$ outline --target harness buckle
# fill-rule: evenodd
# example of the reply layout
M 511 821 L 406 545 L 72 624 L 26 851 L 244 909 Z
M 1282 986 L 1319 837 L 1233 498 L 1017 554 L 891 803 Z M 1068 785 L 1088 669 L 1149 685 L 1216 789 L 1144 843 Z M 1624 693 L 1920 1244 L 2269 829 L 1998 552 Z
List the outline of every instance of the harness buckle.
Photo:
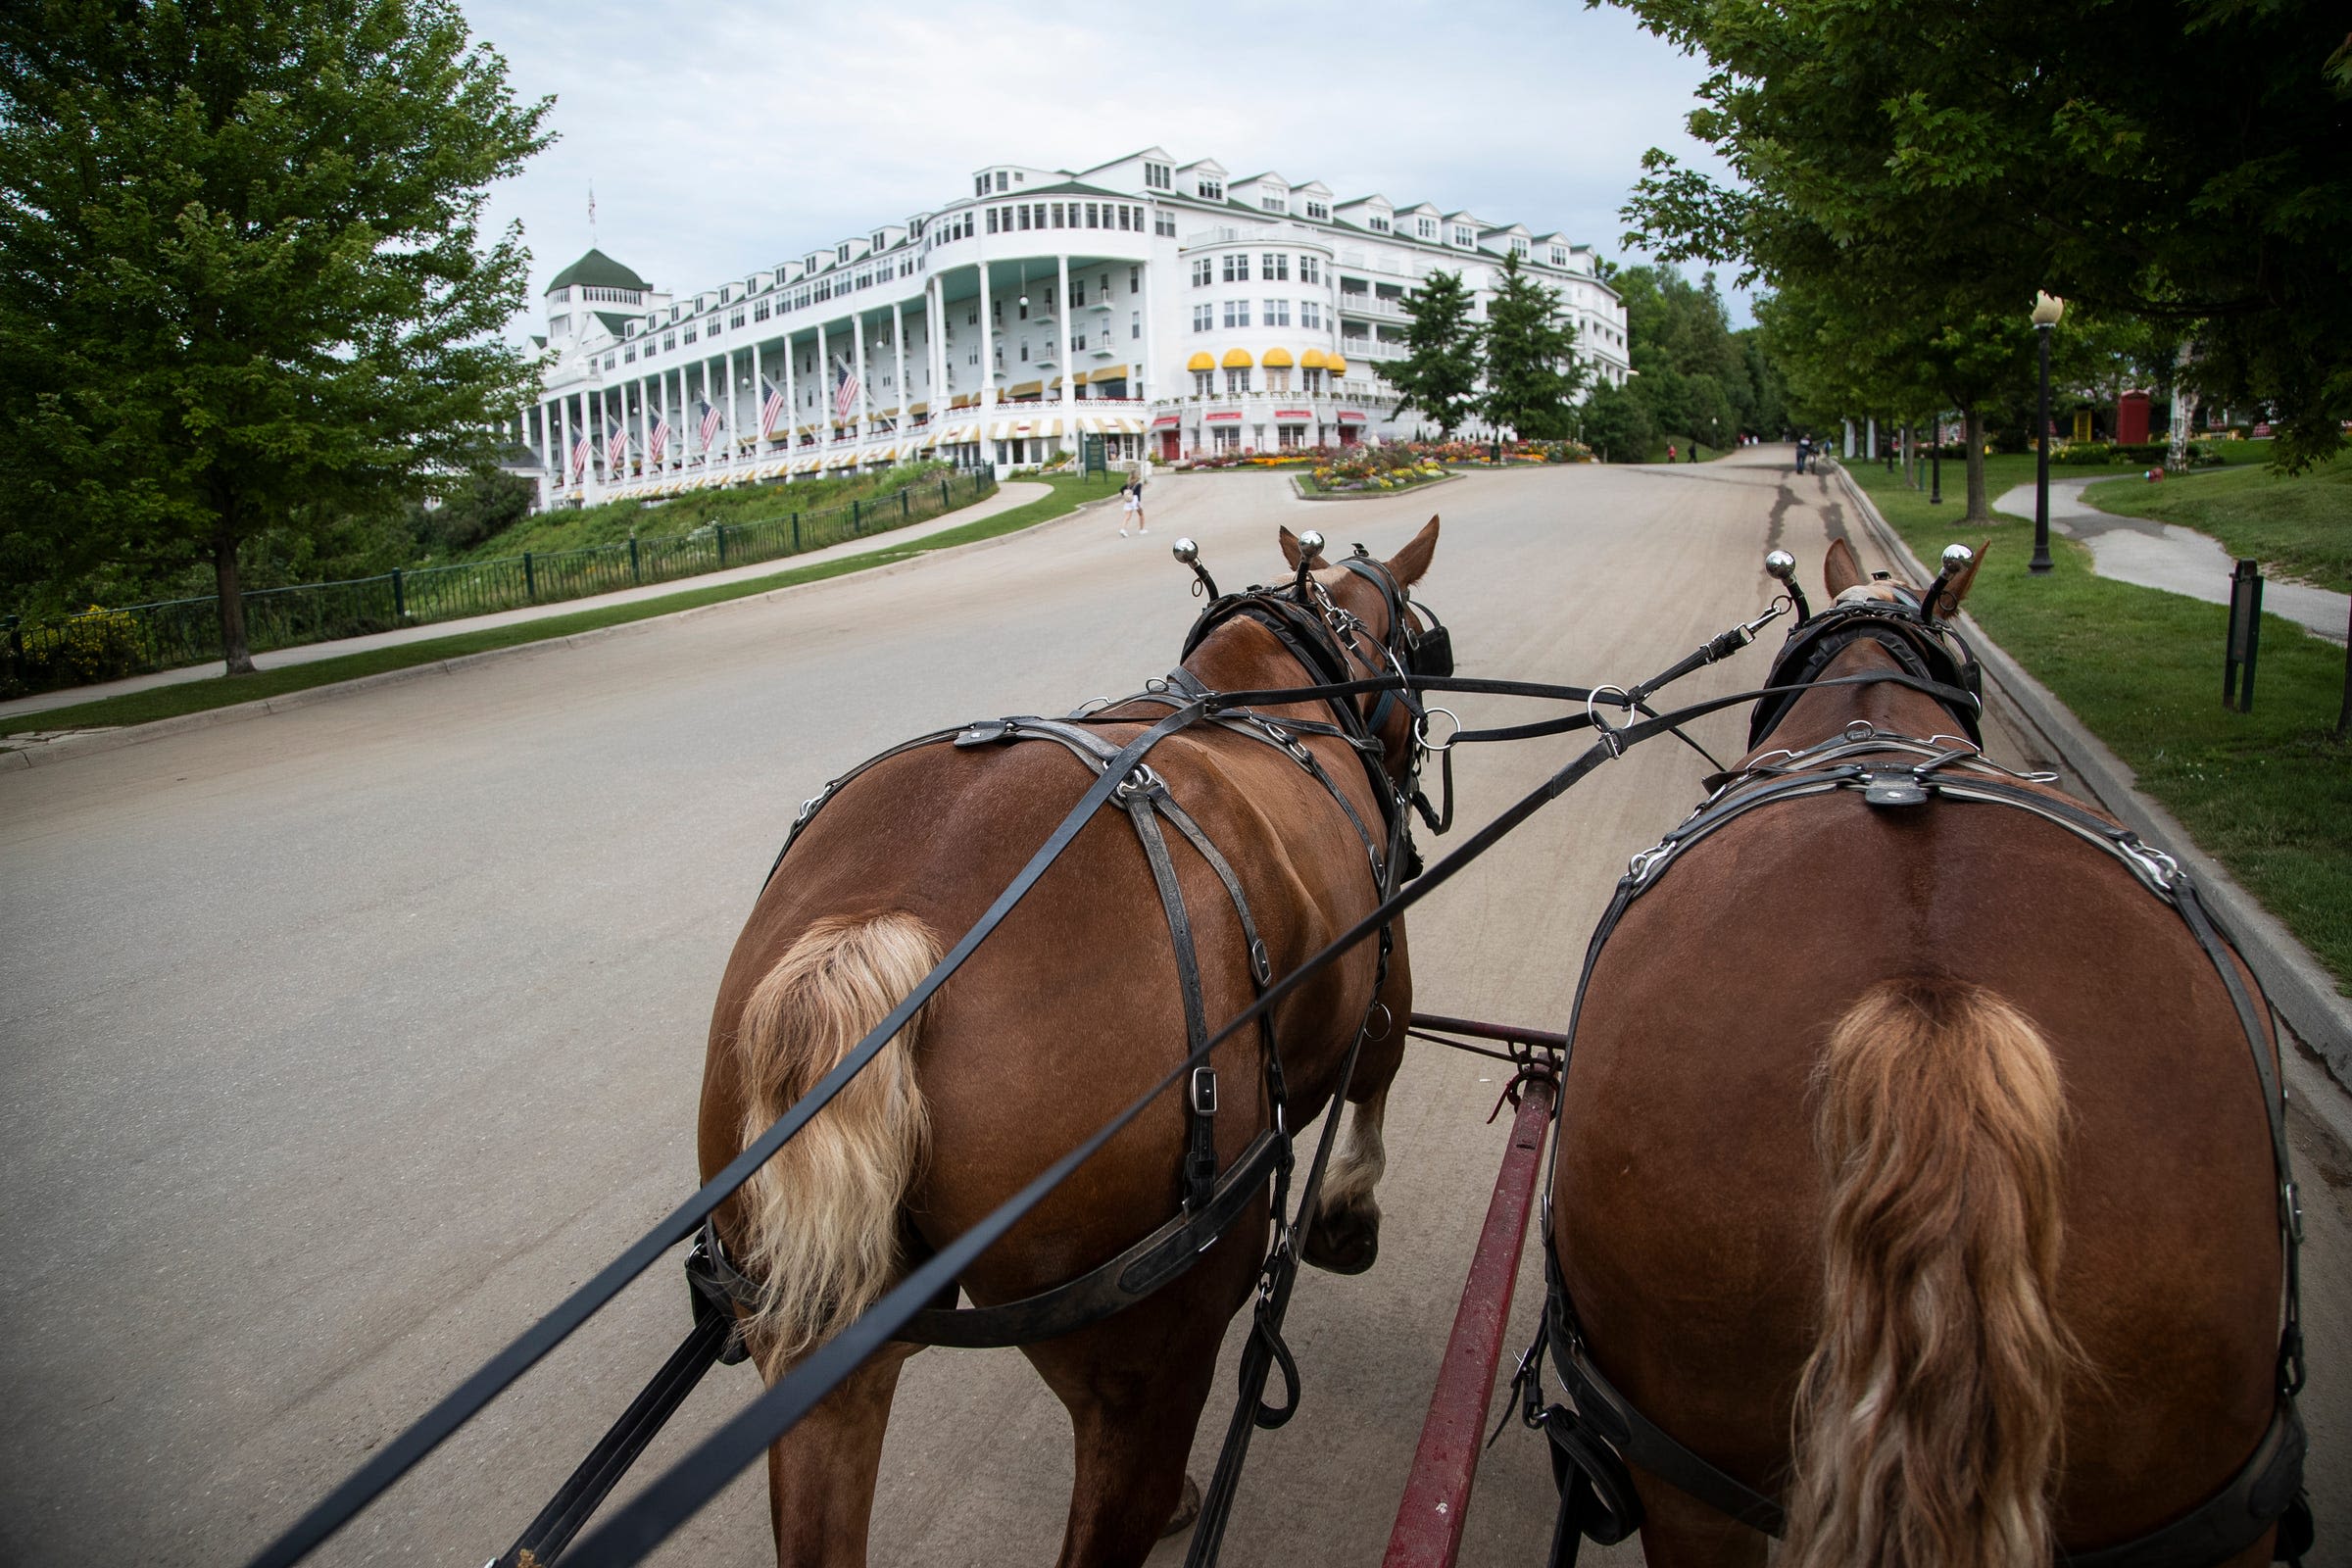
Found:
M 1217 1080 L 1213 1067 L 1203 1065 L 1193 1070 L 1188 1097 L 1190 1107 L 1195 1114 L 1202 1116 L 1214 1115 L 1217 1110 Z
M 1253 941 L 1250 950 L 1250 959 L 1252 973 L 1260 987 L 1270 982 L 1272 975 L 1270 956 L 1263 940 Z
M 2282 1228 L 2293 1243 L 2300 1246 L 2304 1238 L 2303 1212 L 2297 1183 L 2290 1178 L 2282 1186 L 2280 1192 L 2280 1215 Z
M 1927 803 L 1928 794 L 1916 770 L 1867 773 L 1863 777 L 1865 802 L 1873 808 L 1897 808 L 1918 806 Z
M 1148 763 L 1139 762 L 1113 792 L 1115 797 L 1123 803 L 1130 802 L 1138 796 L 1164 791 L 1164 782 Z

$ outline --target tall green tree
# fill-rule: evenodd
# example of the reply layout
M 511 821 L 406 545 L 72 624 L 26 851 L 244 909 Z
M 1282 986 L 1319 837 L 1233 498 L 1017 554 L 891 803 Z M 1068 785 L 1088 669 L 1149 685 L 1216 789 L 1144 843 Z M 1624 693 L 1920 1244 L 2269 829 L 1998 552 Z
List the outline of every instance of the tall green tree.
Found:
M 1935 328 L 2027 313 L 2038 287 L 2114 317 L 2142 317 L 2196 340 L 2193 373 L 2210 396 L 2275 405 L 2285 426 L 2280 459 L 2291 468 L 2338 450 L 2352 404 L 2352 61 L 2340 6 L 2325 0 L 2184 0 L 2153 25 L 2113 0 L 2055 10 L 2024 0 L 1987 0 L 1964 8 L 1856 8 L 1839 0 L 1619 0 L 1654 31 L 1711 63 L 1690 128 L 1726 160 L 1738 183 L 1721 184 L 1654 151 L 1629 213 L 1637 228 L 1627 239 L 1671 259 L 1740 260 L 1773 285 L 1832 280 L 1880 323 L 1896 319 L 1905 301 Z
M 1591 369 L 1575 356 L 1576 330 L 1559 316 L 1560 293 L 1526 274 L 1516 253 L 1507 254 L 1483 334 L 1486 391 L 1478 410 L 1492 425 L 1509 427 L 1524 439 L 1557 439 L 1569 436 L 1575 427 L 1574 398 L 1585 384 Z
M 1401 361 L 1374 361 L 1374 370 L 1399 392 L 1396 414 L 1415 408 L 1437 423 L 1444 437 L 1449 439 L 1474 412 L 1479 368 L 1480 328 L 1473 318 L 1473 300 L 1459 273 L 1434 271 L 1403 301 L 1409 319 L 1406 339 L 1410 353 Z
M 516 104 L 500 55 L 473 42 L 452 0 L 26 0 L 0 19 L 0 546 L 29 548 L 60 571 L 110 560 L 209 563 L 218 588 L 223 652 L 231 674 L 252 669 L 241 602 L 240 551 L 259 535 L 331 528 L 352 515 L 392 515 L 434 475 L 488 466 L 495 425 L 519 405 L 534 372 L 524 358 L 493 336 L 524 302 L 528 259 L 515 226 L 485 245 L 480 225 L 488 183 L 512 175 L 542 146 L 548 102 Z

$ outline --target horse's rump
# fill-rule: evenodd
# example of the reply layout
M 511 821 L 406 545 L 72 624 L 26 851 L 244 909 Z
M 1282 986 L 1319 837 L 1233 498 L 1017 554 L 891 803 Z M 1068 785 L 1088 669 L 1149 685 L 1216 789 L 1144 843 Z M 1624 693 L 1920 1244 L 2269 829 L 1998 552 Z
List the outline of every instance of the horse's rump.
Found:
M 1704 1456 L 1767 1495 L 1787 1491 L 1801 1371 L 1824 1330 L 1824 1248 L 1838 1169 L 1826 1169 L 1814 1123 L 1835 1084 L 1818 1076 L 1838 1025 L 1886 981 L 1920 981 L 1944 998 L 1994 996 L 2046 1042 L 2066 1110 L 2055 1196 L 2063 1250 L 2044 1294 L 2082 1355 L 2063 1387 L 2064 1457 L 2052 1502 L 2056 1536 L 2075 1546 L 2128 1540 L 2221 1487 L 2244 1460 L 2270 1420 L 2280 1267 L 2265 1108 L 2241 1030 L 2209 961 L 2180 917 L 2110 858 L 2022 810 L 1949 802 L 1886 811 L 1846 792 L 1761 808 L 1691 850 L 1630 906 L 1595 966 L 1564 1095 L 1556 1196 L 1562 1270 L 1595 1360 L 1635 1406 Z

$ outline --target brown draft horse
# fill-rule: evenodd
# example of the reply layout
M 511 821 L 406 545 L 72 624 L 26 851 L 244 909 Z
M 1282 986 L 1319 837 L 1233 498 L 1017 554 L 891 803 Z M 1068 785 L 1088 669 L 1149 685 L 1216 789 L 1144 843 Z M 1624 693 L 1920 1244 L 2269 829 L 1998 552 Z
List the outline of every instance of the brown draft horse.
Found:
M 1125 813 L 1103 809 L 894 1043 L 717 1214 L 726 1250 L 764 1291 L 746 1337 L 770 1382 L 886 1290 L 920 1256 L 984 1217 L 1184 1057 L 1188 1039 L 1168 923 Z M 705 1179 L 724 1165 L 902 999 L 1002 891 L 1092 780 L 1059 744 L 965 749 L 937 743 L 895 755 L 842 786 L 808 824 L 760 897 L 727 965 L 711 1022 L 698 1134 Z M 1081 1331 L 1022 1348 L 1072 1418 L 1077 1465 L 1060 1563 L 1138 1564 L 1187 1501 L 1185 1464 L 1228 1320 L 1250 1296 L 1269 1227 L 1264 1196 L 1186 1274 L 1145 1301 Z M 1209 724 L 1161 741 L 1147 760 L 1238 873 L 1275 974 L 1293 967 L 1369 910 L 1379 898 L 1363 841 L 1327 789 L 1280 749 Z M 1168 1220 L 1177 1208 L 1185 1109 L 1166 1094 L 987 1253 L 960 1283 L 981 1305 L 1021 1298 L 1085 1273 Z M 872 1360 L 770 1449 L 771 1511 L 780 1563 L 862 1564 L 884 1430 L 902 1365 L 917 1347 L 902 1346 Z M 1307 1261 L 1353 1273 L 1376 1252 L 1383 1109 L 1405 1036 L 1396 1021 L 1365 1040 L 1348 1097 L 1355 1106 L 1327 1177 Z M 1377 953 L 1362 943 L 1274 1012 L 1295 1129 L 1327 1103 L 1354 1033 L 1373 1012 Z M 1212 1027 L 1252 1001 L 1246 947 L 1230 897 L 1200 855 L 1174 848 Z M 1318 682 L 1264 625 L 1247 616 L 1223 619 L 1183 664 L 1214 691 L 1271 690 Z M 1268 1121 L 1256 1039 L 1247 1030 L 1218 1049 L 1217 1164 L 1225 1169 Z M 1313 577 L 1363 628 L 1350 653 L 1358 674 L 1379 674 L 1390 619 L 1385 595 L 1355 572 L 1328 566 Z M 1360 758 L 1335 737 L 1304 742 L 1376 837 L 1385 815 Z M 1439 534 L 1435 517 L 1386 567 L 1401 592 L 1425 574 Z M 1408 715 L 1393 703 L 1379 732 L 1390 776 L 1402 780 L 1413 757 Z M 1379 1001 L 1393 1022 L 1410 1015 L 1409 971 L 1400 929 Z M 1169 710 L 1139 702 L 1107 710 L 1133 721 L 1093 726 L 1120 746 Z M 1268 710 L 1330 721 L 1327 705 Z
M 1712 1465 L 1788 1510 L 1783 1563 L 1812 1568 L 2045 1568 L 2055 1556 L 2133 1540 L 2210 1497 L 2244 1465 L 2273 1417 L 2282 1261 L 2271 1141 L 2249 1044 L 2217 970 L 2180 917 L 2103 851 L 2015 807 L 1937 803 L 1886 810 L 1849 789 L 1758 808 L 1698 842 L 1628 908 L 1592 968 L 1563 1097 L 1550 1235 L 1590 1357 L 1633 1408 Z M 1936 699 L 1889 682 L 1808 690 L 1746 761 L 1837 738 L 1854 720 L 1924 740 L 1958 728 Z M 1765 1562 L 1768 1539 L 1636 1465 L 1643 1551 L 1652 1568 Z M 1826 563 L 1832 596 L 1892 599 L 1892 583 L 1867 581 L 1842 540 Z M 1863 638 L 1834 657 L 1825 677 L 1896 666 L 1881 643 Z M 2270 1561 L 2268 1534 L 2230 1563 Z

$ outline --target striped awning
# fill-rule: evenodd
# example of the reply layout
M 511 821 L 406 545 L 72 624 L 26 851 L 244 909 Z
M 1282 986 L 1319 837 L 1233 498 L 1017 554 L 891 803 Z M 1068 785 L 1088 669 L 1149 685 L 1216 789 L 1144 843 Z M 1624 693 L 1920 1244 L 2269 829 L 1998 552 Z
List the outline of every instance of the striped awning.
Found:
M 997 420 L 989 426 L 989 440 L 1001 440 L 1027 438 L 1054 438 L 1062 435 L 1064 422 L 1060 417 L 1040 417 L 1031 419 Z
M 921 451 L 928 451 L 935 450 L 940 441 L 940 436 L 935 432 L 926 436 L 914 446 L 912 450 Z
M 1142 434 L 1146 428 L 1146 421 L 1140 416 L 1079 415 L 1076 419 L 1076 428 L 1083 433 L 1102 433 Z
M 895 445 L 866 452 L 862 456 L 863 462 L 891 462 L 896 460 L 899 450 Z

